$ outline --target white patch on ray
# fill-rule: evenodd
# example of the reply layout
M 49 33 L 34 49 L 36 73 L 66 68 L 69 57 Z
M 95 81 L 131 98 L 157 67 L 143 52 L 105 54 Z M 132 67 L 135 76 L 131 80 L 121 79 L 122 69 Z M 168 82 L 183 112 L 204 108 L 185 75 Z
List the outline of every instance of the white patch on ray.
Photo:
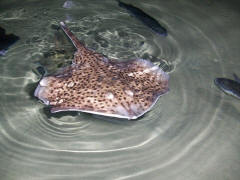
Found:
M 111 92 L 107 92 L 105 96 L 107 100 L 108 99 L 113 99 L 114 97 L 114 96 Z
M 118 113 L 124 116 L 129 116 L 129 114 L 127 110 L 121 105 L 119 105 L 115 108 Z

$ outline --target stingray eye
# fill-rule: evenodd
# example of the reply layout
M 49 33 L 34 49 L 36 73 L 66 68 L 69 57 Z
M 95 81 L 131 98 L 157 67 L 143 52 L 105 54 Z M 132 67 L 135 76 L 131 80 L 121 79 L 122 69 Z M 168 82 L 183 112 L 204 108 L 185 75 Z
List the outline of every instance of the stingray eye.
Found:
M 111 80 L 117 80 L 119 78 L 115 76 L 111 78 L 113 79 Z
M 97 81 L 100 82 L 104 79 L 103 78 L 102 76 L 98 76 Z
M 67 86 L 67 87 L 71 87 L 70 88 L 74 86 L 74 81 L 73 83 L 72 81 L 68 83 Z
M 125 92 L 127 95 L 132 97 L 134 95 L 133 91 L 129 90 L 125 90 Z

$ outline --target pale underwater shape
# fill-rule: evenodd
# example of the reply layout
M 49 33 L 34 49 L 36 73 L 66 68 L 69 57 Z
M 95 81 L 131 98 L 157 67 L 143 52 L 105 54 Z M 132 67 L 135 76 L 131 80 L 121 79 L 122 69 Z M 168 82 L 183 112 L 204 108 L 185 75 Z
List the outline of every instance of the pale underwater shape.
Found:
M 68 0 L 64 2 L 63 7 L 64 8 L 65 8 L 69 9 L 74 7 L 75 5 L 73 1 Z
M 71 40 L 77 49 L 72 65 L 63 69 L 59 72 L 53 75 L 45 77 L 41 80 L 34 94 L 46 104 L 51 106 L 51 112 L 68 111 L 79 111 L 114 117 L 132 119 L 136 119 L 151 109 L 160 96 L 168 92 L 168 83 L 169 75 L 153 64 L 149 61 L 141 59 L 131 60 L 123 62 L 118 62 L 115 60 L 109 59 L 102 55 L 86 48 L 69 30 L 62 21 L 61 23 L 62 28 Z
M 0 50 L 0 55 L 5 55 L 7 51 L 8 50 Z

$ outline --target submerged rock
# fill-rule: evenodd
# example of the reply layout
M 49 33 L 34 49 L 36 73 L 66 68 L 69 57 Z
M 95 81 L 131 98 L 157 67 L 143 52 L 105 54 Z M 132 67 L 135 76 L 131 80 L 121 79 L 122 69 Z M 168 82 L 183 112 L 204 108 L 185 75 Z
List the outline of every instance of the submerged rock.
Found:
M 14 43 L 20 39 L 19 37 L 13 34 L 6 34 L 5 28 L 4 30 L 1 26 L 0 28 L 0 56 L 3 55 L 5 55 L 9 47 L 14 44 Z

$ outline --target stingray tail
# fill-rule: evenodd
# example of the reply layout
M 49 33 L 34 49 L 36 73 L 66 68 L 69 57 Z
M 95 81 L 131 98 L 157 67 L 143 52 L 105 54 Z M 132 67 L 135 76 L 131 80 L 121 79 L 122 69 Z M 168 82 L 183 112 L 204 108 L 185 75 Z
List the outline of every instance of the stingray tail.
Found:
M 85 46 L 78 40 L 78 39 L 67 27 L 64 23 L 65 22 L 60 22 L 61 27 L 62 29 L 65 33 L 70 39 L 76 48 L 79 49 Z

